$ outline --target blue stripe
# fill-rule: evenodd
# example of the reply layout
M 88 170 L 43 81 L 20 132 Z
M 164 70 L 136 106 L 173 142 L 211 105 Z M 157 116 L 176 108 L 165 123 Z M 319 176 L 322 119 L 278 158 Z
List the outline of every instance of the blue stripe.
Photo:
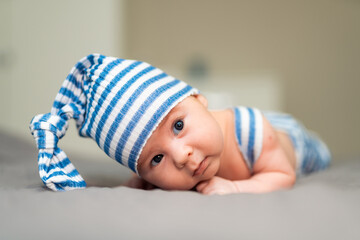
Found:
M 84 181 L 78 182 L 73 181 L 69 180 L 65 181 L 57 183 L 56 184 L 57 187 L 61 187 L 62 189 L 66 187 L 77 188 L 84 188 L 86 187 L 86 183 Z M 64 190 L 59 190 L 62 191 Z
M 167 74 L 163 72 L 156 76 L 149 79 L 141 84 L 131 96 L 121 109 L 113 123 L 110 128 L 105 140 L 104 146 L 104 150 L 108 155 L 109 153 L 109 149 L 113 138 L 115 133 L 117 132 L 117 129 L 119 125 L 122 121 L 124 117 L 127 113 L 138 97 L 152 84 L 168 76 Z
M 154 67 L 150 66 L 149 66 L 137 74 L 124 84 L 122 87 L 116 94 L 112 99 L 110 103 L 101 117 L 98 126 L 96 130 L 95 139 L 99 146 L 100 146 L 100 141 L 101 133 L 105 124 L 107 120 L 117 103 L 123 95 L 130 87 L 131 85 L 137 81 L 140 77 L 154 69 Z M 135 62 L 122 71 L 118 74 L 116 76 L 107 87 L 108 90 L 105 89 L 103 93 L 105 95 L 101 97 L 101 101 L 99 100 L 98 104 L 102 105 L 103 101 L 104 101 L 111 90 L 123 77 L 136 67 L 142 63 L 143 62 Z M 97 111 L 94 115 L 95 116 L 97 115 Z M 106 148 L 106 146 L 103 147 Z M 104 150 L 106 153 L 105 149 Z
M 235 121 L 236 137 L 239 145 L 243 144 L 242 143 L 241 136 L 241 113 L 239 109 L 238 108 L 234 108 L 235 117 Z
M 39 149 L 43 149 L 47 147 L 46 146 L 47 141 L 46 136 L 47 136 L 46 131 L 51 131 L 54 136 L 54 142 L 56 146 L 56 144 L 58 140 L 57 133 L 58 132 L 58 128 L 51 123 L 46 121 L 50 120 L 49 119 L 51 115 L 51 114 L 47 113 L 49 114 L 45 114 L 36 122 L 34 122 L 32 123 L 33 131 L 37 131 L 37 144 Z M 46 126 L 46 128 L 43 126 L 43 122 L 48 124 L 48 126 Z
M 69 82 L 73 84 L 75 88 L 80 89 L 81 89 L 81 85 L 78 83 L 81 81 L 77 81 L 76 76 L 75 74 L 79 74 L 76 70 L 76 72 L 74 71 L 73 73 L 69 73 L 65 81 L 66 82 L 64 83 Z M 80 72 L 78 68 L 77 70 Z
M 56 132 L 56 130 L 57 130 L 55 126 L 50 123 L 45 121 L 40 121 L 42 122 L 37 122 L 33 123 L 33 126 L 34 130 L 43 131 L 47 130 L 48 131 Z M 49 126 L 46 126 L 46 129 L 44 125 L 45 124 Z
M 80 117 L 78 116 L 83 114 L 82 110 L 83 111 L 85 110 L 84 107 L 86 106 L 79 105 L 75 103 L 71 103 L 68 105 L 72 108 L 73 114 L 72 118 L 77 120 Z M 81 107 L 81 110 L 78 108 Z M 67 114 L 64 115 L 67 116 Z M 63 116 L 62 114 L 61 116 Z
M 40 122 L 45 122 L 50 118 L 51 114 L 49 113 L 45 114 L 37 121 Z
M 84 62 L 78 61 L 80 62 L 76 63 L 75 67 L 80 73 L 86 66 L 82 63 Z
M 45 140 L 46 135 L 45 130 L 42 129 L 40 123 L 43 121 L 47 121 L 49 119 L 50 115 L 49 113 L 45 114 L 38 120 L 38 122 L 33 123 L 33 128 L 34 130 L 38 130 L 37 134 L 38 136 L 37 140 L 38 148 L 41 149 L 45 148 L 46 144 L 46 138 Z
M 59 94 L 63 94 L 62 95 L 69 98 L 70 100 L 71 101 L 67 100 L 67 102 L 60 102 L 61 105 L 57 105 L 57 108 L 60 109 L 67 104 L 73 102 L 83 105 L 84 103 L 78 98 L 81 96 L 76 95 L 73 91 L 68 88 L 67 87 L 69 86 L 64 87 L 63 85 L 59 91 L 58 95 Z M 80 89 L 81 92 L 84 90 Z M 54 104 L 55 104 L 54 102 L 53 106 L 54 108 Z
M 46 122 L 47 120 L 39 122 L 37 122 L 33 123 L 33 128 L 34 130 L 38 130 L 39 132 L 47 130 L 45 131 L 51 131 L 55 135 L 58 130 L 58 128 L 51 123 L 50 122 Z M 46 129 L 44 125 L 45 124 L 49 126 L 46 126 Z
M 62 169 L 66 167 L 70 164 L 71 164 L 70 160 L 68 158 L 64 158 L 66 159 L 61 160 L 61 164 L 56 164 L 51 161 L 50 166 L 48 166 L 45 164 L 38 164 L 38 168 L 40 170 L 38 171 L 43 170 L 47 173 L 56 168 L 58 168 Z M 43 155 L 50 159 L 52 159 L 53 155 L 52 155 L 49 157 L 48 156 L 50 155 Z
M 38 158 L 47 158 L 51 159 L 53 155 L 53 154 L 46 152 L 40 152 L 39 151 Z
M 55 109 L 61 109 L 61 107 L 65 104 L 61 102 L 55 100 L 52 107 Z
M 83 181 L 77 182 L 69 180 L 65 180 L 67 181 L 57 182 L 55 183 L 53 182 L 56 189 L 56 191 L 65 191 L 64 187 L 69 187 L 74 189 L 79 188 L 84 188 L 86 187 L 86 183 Z M 45 185 L 45 181 L 42 179 L 44 183 Z
M 68 88 L 66 87 L 61 87 L 61 90 L 60 88 L 59 93 L 71 99 L 72 100 L 77 101 L 75 102 L 79 101 L 77 96 Z
M 61 118 L 63 117 L 59 116 L 59 118 L 57 122 L 56 123 L 56 127 L 58 131 L 62 131 L 64 128 L 64 126 L 66 126 L 67 121 Z
M 110 114 L 120 98 L 123 94 L 137 79 L 134 77 L 129 81 L 125 83 L 121 89 L 117 92 L 115 97 L 113 97 L 108 107 L 107 107 L 100 120 L 97 127 L 95 136 L 95 140 L 100 147 L 100 138 L 102 130 L 107 119 Z M 111 91 L 111 90 L 117 83 L 119 81 L 127 74 L 136 67 L 142 63 L 142 62 L 138 61 L 133 63 L 126 68 L 119 72 L 103 92 L 101 97 L 99 100 L 98 104 L 101 106 L 104 100 Z M 97 116 L 98 112 L 94 112 L 93 117 Z M 91 130 L 90 128 L 88 130 L 90 135 Z
M 255 135 L 255 116 L 253 110 L 254 109 L 248 108 L 247 109 L 249 113 L 249 136 L 248 147 L 247 154 L 250 161 L 252 167 L 254 163 L 254 153 Z
M 152 117 L 148 122 L 139 136 L 136 141 L 130 153 L 129 158 L 128 164 L 129 168 L 136 172 L 135 165 L 139 152 L 148 136 L 151 132 L 152 131 L 154 126 L 164 114 L 169 108 L 175 102 L 180 98 L 189 92 L 192 88 L 191 86 L 187 85 L 182 89 L 175 94 L 168 98 L 158 109 Z
M 90 113 L 89 109 L 92 107 L 93 102 L 95 98 L 95 94 L 100 84 L 106 77 L 113 68 L 117 66 L 122 62 L 123 62 L 123 59 L 116 59 L 108 64 L 101 73 L 96 81 L 97 85 L 96 83 L 92 88 L 93 89 L 91 94 L 92 96 L 89 101 L 88 105 L 88 113 Z M 86 132 L 89 137 L 90 135 L 91 129 L 92 129 L 95 118 L 97 115 L 97 113 L 102 105 L 103 99 L 100 98 L 99 101 L 98 105 L 96 105 L 94 112 L 90 115 L 91 114 L 87 114 L 84 122 L 88 122 L 88 118 L 90 121 L 87 127 Z M 104 92 L 103 91 L 101 98 L 102 96 L 103 98 Z M 108 94 L 105 89 L 106 96 Z M 89 75 L 89 78 L 91 78 L 91 75 Z M 82 130 L 83 129 L 79 130 L 82 131 Z
M 37 135 L 38 136 L 37 141 L 37 145 L 38 149 L 46 149 L 47 145 L 46 147 L 46 132 L 43 130 L 38 130 Z
M 128 124 L 125 129 L 126 129 L 122 134 L 117 145 L 115 155 L 115 159 L 121 163 L 122 163 L 122 155 L 123 149 L 125 146 L 125 144 L 130 136 L 133 130 L 138 123 L 140 119 L 146 111 L 157 98 L 162 95 L 162 93 L 174 86 L 180 83 L 180 81 L 176 79 L 166 84 L 159 87 L 151 93 L 141 106 L 139 107 L 131 120 Z
M 59 140 L 57 136 L 55 135 L 54 134 L 53 147 L 52 145 L 48 146 L 48 142 L 46 138 L 46 133 L 44 130 L 41 135 L 39 134 L 40 137 L 38 139 L 38 149 L 45 149 L 54 147 L 55 149 L 57 146 L 58 140 Z
M 79 174 L 77 170 L 75 169 L 69 173 L 67 173 L 63 172 L 63 169 L 60 169 L 60 171 L 56 171 L 51 174 L 44 177 L 43 176 L 43 181 L 48 181 L 46 180 L 53 178 L 51 177 L 60 176 L 67 176 L 71 178 L 73 178 L 77 176 L 79 176 Z
M 90 63 L 90 65 L 93 65 L 94 63 L 94 57 L 96 57 L 92 54 L 88 55 L 86 58 Z M 100 55 L 99 54 L 99 58 L 103 58 L 106 56 Z

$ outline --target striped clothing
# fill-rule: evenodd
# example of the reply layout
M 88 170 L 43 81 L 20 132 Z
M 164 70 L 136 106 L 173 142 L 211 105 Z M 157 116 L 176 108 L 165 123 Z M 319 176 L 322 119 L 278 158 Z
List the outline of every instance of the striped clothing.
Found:
M 239 148 L 248 167 L 250 171 L 252 171 L 254 164 L 261 154 L 263 141 L 263 121 L 261 112 L 257 108 L 241 107 L 237 107 L 233 109 L 234 113 L 235 121 L 235 134 L 236 138 Z
M 233 109 L 235 122 L 235 132 L 236 138 L 239 148 L 250 171 L 253 172 L 253 167 L 260 155 L 262 150 L 263 136 L 263 116 L 267 119 L 275 130 L 285 132 L 289 137 L 294 147 L 297 164 L 296 170 L 298 175 L 308 174 L 312 172 L 324 169 L 328 166 L 331 160 L 331 155 L 329 150 L 326 145 L 316 134 L 309 131 L 299 122 L 291 116 L 287 114 L 266 111 L 262 112 L 255 108 L 241 107 L 237 107 Z

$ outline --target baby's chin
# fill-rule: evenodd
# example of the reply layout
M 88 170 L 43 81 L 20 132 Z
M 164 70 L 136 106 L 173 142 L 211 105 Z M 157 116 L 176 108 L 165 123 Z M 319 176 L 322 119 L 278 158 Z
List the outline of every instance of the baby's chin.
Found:
M 219 159 L 215 158 L 211 162 L 208 167 L 202 175 L 195 177 L 188 176 L 181 180 L 178 178 L 175 179 L 173 178 L 162 179 L 161 182 L 158 178 L 153 182 L 152 183 L 150 179 L 148 181 L 159 188 L 165 190 L 177 190 L 182 191 L 191 190 L 193 189 L 201 182 L 207 181 L 214 177 L 217 173 L 219 169 L 220 163 Z M 168 182 L 163 182 L 166 181 Z

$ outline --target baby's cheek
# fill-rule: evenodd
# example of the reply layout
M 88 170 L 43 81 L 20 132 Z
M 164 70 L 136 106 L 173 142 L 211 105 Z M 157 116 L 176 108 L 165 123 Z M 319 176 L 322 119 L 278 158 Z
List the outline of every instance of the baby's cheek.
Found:
M 224 144 L 223 136 L 221 131 L 218 127 L 214 127 L 212 132 L 209 135 L 207 139 L 208 139 L 208 146 L 212 148 L 215 151 L 219 151 L 223 148 Z

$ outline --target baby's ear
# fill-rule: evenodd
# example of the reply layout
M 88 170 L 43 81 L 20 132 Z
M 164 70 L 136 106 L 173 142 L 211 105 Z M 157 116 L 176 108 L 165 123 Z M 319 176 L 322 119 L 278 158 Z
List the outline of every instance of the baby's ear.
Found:
M 194 95 L 194 96 L 199 102 L 205 106 L 206 109 L 208 106 L 208 101 L 205 96 L 201 94 L 196 94 L 198 95 Z

